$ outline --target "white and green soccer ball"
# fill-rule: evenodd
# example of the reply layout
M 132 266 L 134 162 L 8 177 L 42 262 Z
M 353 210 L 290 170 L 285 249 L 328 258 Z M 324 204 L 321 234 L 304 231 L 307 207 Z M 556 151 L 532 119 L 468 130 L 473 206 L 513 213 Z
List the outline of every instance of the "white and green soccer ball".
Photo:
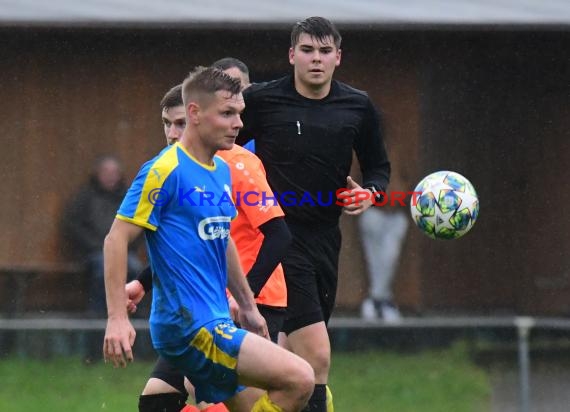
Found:
M 478 218 L 479 210 L 479 202 L 477 194 L 472 184 L 465 177 L 458 173 L 450 171 L 438 171 L 427 176 L 419 182 L 415 189 L 411 204 L 411 212 L 412 218 L 421 231 L 433 239 L 456 239 L 467 233 L 473 226 Z

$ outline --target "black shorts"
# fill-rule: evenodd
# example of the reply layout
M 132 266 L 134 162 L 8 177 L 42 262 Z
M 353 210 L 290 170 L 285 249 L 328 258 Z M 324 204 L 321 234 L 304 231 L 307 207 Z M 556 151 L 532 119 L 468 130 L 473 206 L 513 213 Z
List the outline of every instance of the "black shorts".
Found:
M 184 376 L 178 369 L 163 358 L 159 357 L 149 377 L 160 379 L 173 387 L 183 394 L 188 395 L 184 385 Z M 263 305 L 257 305 L 261 314 L 266 320 L 271 338 L 274 343 L 277 343 L 278 335 L 282 328 L 286 313 L 285 308 L 281 308 Z
M 184 385 L 184 374 L 178 371 L 179 370 L 160 355 L 150 375 L 151 378 L 156 378 L 161 380 L 173 387 L 183 394 L 187 396 L 188 394 Z
M 286 309 L 279 307 L 269 306 L 258 304 L 257 306 L 260 313 L 265 319 L 267 324 L 271 340 L 275 343 L 278 343 L 278 333 L 282 330 L 286 315 Z
M 306 326 L 322 321 L 328 323 L 335 304 L 338 279 L 338 266 L 341 243 L 341 234 L 339 226 L 317 230 L 305 228 L 300 228 L 294 225 L 289 225 L 293 238 L 293 242 L 282 263 L 286 280 L 288 300 L 287 314 L 282 331 L 287 334 Z

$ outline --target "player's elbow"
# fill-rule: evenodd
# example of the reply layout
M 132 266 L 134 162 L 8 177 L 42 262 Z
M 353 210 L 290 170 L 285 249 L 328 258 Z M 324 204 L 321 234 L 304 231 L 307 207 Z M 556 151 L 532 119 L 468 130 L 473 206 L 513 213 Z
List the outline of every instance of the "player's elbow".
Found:
M 128 246 L 128 238 L 119 230 L 117 230 L 117 226 L 113 225 L 107 234 L 104 239 L 103 246 L 103 252 L 116 249 L 123 244 Z
M 105 236 L 103 244 L 103 250 L 104 254 L 108 253 L 111 250 L 115 249 L 116 245 L 118 244 L 117 239 L 117 237 L 111 232 L 110 232 Z

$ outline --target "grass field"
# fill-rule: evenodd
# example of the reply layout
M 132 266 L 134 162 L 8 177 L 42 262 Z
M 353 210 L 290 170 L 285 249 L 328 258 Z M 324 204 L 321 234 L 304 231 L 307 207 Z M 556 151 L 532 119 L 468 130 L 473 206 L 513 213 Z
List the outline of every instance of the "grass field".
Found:
M 480 412 L 489 411 L 491 389 L 490 380 L 486 373 L 472 363 L 464 347 L 458 346 L 442 351 L 428 351 L 417 354 L 406 355 L 390 353 L 369 352 L 365 353 L 334 354 L 333 367 L 330 383 L 334 394 L 335 412 Z
M 334 395 L 336 412 L 480 412 L 489 410 L 490 385 L 488 376 L 471 362 L 467 352 L 462 345 L 441 351 L 427 351 L 415 354 L 401 354 L 378 352 L 339 352 L 334 354 L 332 374 L 330 382 Z M 136 411 L 137 397 L 154 363 L 147 361 L 136 361 L 125 369 L 115 369 L 111 366 L 100 363 L 86 366 L 78 358 L 63 358 L 46 361 L 9 358 L 0 360 L 0 412 L 23 412 L 36 411 L 49 412 L 72 411 L 85 412 L 106 411 L 113 412 Z

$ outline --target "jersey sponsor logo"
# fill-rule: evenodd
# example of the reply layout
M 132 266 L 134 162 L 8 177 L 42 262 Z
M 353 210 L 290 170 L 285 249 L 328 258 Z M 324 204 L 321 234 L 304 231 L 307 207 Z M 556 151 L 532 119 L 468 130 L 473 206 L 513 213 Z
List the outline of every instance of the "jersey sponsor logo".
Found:
M 206 240 L 224 239 L 228 238 L 230 233 L 229 224 L 231 222 L 231 218 L 228 216 L 216 216 L 206 218 L 201 221 L 198 226 L 198 233 L 201 239 Z

